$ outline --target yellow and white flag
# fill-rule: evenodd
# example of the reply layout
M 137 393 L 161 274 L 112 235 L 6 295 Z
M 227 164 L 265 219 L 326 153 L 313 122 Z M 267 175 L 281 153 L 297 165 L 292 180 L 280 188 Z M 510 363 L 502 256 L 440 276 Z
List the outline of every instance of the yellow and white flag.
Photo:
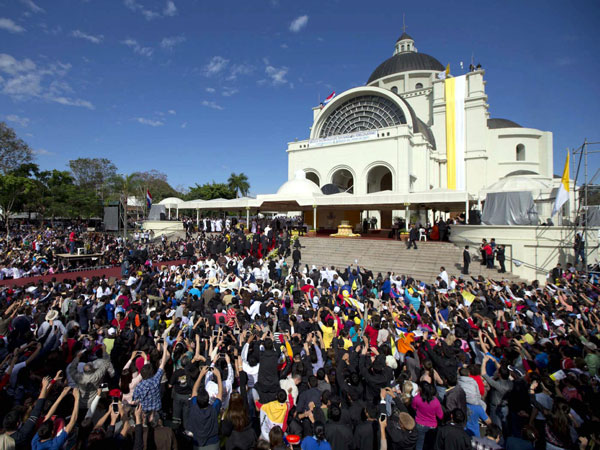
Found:
M 465 109 L 464 105 L 466 84 L 466 75 L 448 78 L 444 79 L 446 108 L 446 146 L 447 168 L 447 189 L 463 191 L 466 187 L 465 172 Z
M 552 212 L 553 217 L 560 209 L 569 199 L 569 193 L 570 189 L 569 184 L 569 153 L 567 153 L 566 163 L 564 168 L 560 186 L 558 190 Z

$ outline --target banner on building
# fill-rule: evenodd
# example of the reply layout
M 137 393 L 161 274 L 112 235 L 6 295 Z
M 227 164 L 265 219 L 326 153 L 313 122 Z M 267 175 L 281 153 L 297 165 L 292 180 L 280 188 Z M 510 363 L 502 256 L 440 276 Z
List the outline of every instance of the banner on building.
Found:
M 364 131 L 353 133 L 341 135 L 337 135 L 324 138 L 316 139 L 309 140 L 308 148 L 316 148 L 331 145 L 344 144 L 369 140 L 377 138 L 377 130 L 370 130 L 368 131 Z
M 466 189 L 465 170 L 465 109 L 464 104 L 466 85 L 466 75 L 448 78 L 444 79 L 446 110 L 446 145 L 447 167 L 447 188 L 449 189 L 462 191 Z

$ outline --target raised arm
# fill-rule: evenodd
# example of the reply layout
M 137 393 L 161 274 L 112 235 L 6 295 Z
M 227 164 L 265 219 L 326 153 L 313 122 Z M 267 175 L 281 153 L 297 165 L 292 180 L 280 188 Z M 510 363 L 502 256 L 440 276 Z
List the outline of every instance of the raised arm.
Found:
M 78 389 L 74 389 L 73 392 L 73 396 L 75 400 L 74 403 L 73 409 L 70 420 L 66 427 L 65 428 L 66 434 L 70 434 L 74 427 L 76 423 L 78 418 L 79 406 L 80 394 Z
M 199 388 L 202 381 L 208 370 L 206 366 L 204 366 L 201 370 L 199 375 L 195 383 L 194 384 L 192 393 L 192 397 L 197 397 Z
M 44 417 L 44 421 L 48 420 L 49 418 L 53 416 L 58 408 L 59 405 L 64 398 L 71 390 L 71 388 L 67 386 L 63 390 Z
M 216 397 L 218 399 L 222 401 L 223 397 L 223 388 L 222 383 L 221 374 L 218 368 L 215 367 L 213 370 L 213 373 L 216 378 L 216 382 L 218 385 L 218 393 Z

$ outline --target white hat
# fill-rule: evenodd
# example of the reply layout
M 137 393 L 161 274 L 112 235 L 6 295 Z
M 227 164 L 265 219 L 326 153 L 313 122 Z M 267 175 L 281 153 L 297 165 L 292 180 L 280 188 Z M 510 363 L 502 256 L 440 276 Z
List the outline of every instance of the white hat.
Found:
M 114 336 L 116 333 L 116 329 L 114 327 L 110 327 L 112 328 L 109 328 L 107 332 L 108 334 L 108 336 Z
M 55 320 L 58 316 L 58 311 L 54 310 L 49 310 L 51 311 L 48 311 L 45 317 L 46 322 L 47 321 L 50 321 Z
M 396 359 L 391 355 L 387 355 L 385 361 L 386 365 L 392 369 L 395 370 L 398 366 Z

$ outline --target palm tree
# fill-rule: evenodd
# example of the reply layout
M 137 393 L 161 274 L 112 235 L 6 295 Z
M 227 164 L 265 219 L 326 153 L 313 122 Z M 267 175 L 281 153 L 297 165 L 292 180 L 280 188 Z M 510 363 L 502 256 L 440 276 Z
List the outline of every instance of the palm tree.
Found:
M 231 174 L 228 180 L 228 185 L 231 190 L 235 193 L 236 197 L 243 196 L 241 197 L 247 196 L 250 187 L 247 176 L 243 173 L 238 174 L 232 173 Z

